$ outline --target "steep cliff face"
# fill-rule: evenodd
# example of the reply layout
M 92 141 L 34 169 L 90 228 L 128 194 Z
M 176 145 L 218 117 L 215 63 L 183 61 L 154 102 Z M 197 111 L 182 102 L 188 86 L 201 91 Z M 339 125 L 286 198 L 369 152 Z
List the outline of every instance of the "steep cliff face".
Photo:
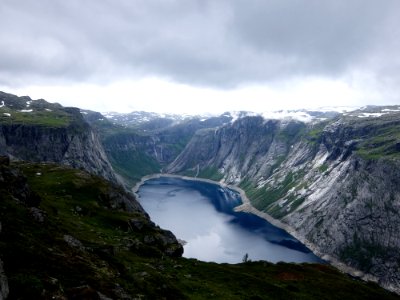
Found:
M 291 196 L 305 201 L 296 209 L 290 209 L 290 213 L 283 217 L 283 221 L 289 224 L 301 235 L 316 245 L 319 253 L 328 254 L 352 267 L 378 278 L 380 283 L 387 288 L 398 291 L 400 285 L 399 268 L 400 259 L 399 250 L 400 228 L 399 221 L 400 191 L 399 186 L 400 165 L 385 161 L 369 161 L 353 158 L 341 165 L 332 166 L 325 172 L 333 172 L 315 180 L 302 195 L 288 194 L 277 205 L 285 206 L 284 201 Z M 272 206 L 268 209 L 274 211 Z
M 400 214 L 400 149 L 399 145 L 400 117 L 398 113 L 370 118 L 361 118 L 359 114 L 343 116 L 334 120 L 307 126 L 299 122 L 269 121 L 258 118 L 241 119 L 232 125 L 218 129 L 198 132 L 185 149 L 167 169 L 171 172 L 203 176 L 238 185 L 243 188 L 256 208 L 289 225 L 295 235 L 302 240 L 312 245 L 315 251 L 326 258 L 342 262 L 369 275 L 370 279 L 376 278 L 383 287 L 400 292 Z
M 384 287 L 398 291 L 400 287 L 400 254 L 400 221 L 399 211 L 400 205 L 400 166 L 398 145 L 399 115 L 376 119 L 362 120 L 344 118 L 325 127 L 320 136 L 319 150 L 309 163 L 299 165 L 292 174 L 284 169 L 290 169 L 293 164 L 283 164 L 273 179 L 292 177 L 287 190 L 275 202 L 265 206 L 259 205 L 269 213 L 290 225 L 302 236 L 316 245 L 319 252 L 328 254 L 345 263 L 377 278 Z M 274 181 L 266 181 L 264 187 L 267 194 L 273 192 Z
M 56 162 L 78 168 L 82 168 L 94 174 L 97 174 L 114 181 L 116 180 L 114 173 L 102 147 L 97 137 L 92 130 L 88 127 L 79 132 L 74 132 L 74 130 L 68 127 L 60 128 L 55 128 L 21 124 L 4 124 L 0 126 L 0 154 L 5 155 L 9 155 L 16 159 L 33 161 L 34 162 Z
M 146 175 L 159 172 L 176 158 L 198 129 L 217 127 L 230 121 L 233 117 L 224 115 L 217 117 L 212 117 L 203 120 L 198 117 L 189 117 L 179 120 L 175 120 L 158 118 L 145 122 L 142 118 L 147 119 L 147 114 L 143 117 L 142 113 L 138 113 L 138 117 L 142 116 L 135 127 L 131 127 L 113 124 L 109 120 L 104 120 L 104 117 L 100 116 L 95 117 L 94 113 L 86 112 L 85 117 L 100 133 L 103 145 L 108 156 L 115 170 L 126 179 L 127 183 L 132 185 L 140 180 L 140 178 Z M 128 125 L 135 120 L 126 120 Z M 136 116 L 133 113 L 131 117 Z
M 223 177 L 225 182 L 238 184 L 248 179 L 255 180 L 270 175 L 276 164 L 286 156 L 291 148 L 299 139 L 306 126 L 305 124 L 297 121 L 290 121 L 266 120 L 261 117 L 246 117 L 237 121 L 231 125 L 228 125 L 220 128 L 198 131 L 182 153 L 167 167 L 167 172 L 179 172 L 184 171 L 190 173 L 190 175 L 195 175 L 199 172 L 209 169 L 214 177 Z
M 55 162 L 86 170 L 94 174 L 100 175 L 115 182 L 117 181 L 115 175 L 97 135 L 83 118 L 78 108 L 65 108 L 57 104 L 50 104 L 43 100 L 32 100 L 28 97 L 18 97 L 0 92 L 0 155 L 8 155 L 15 159 L 37 162 Z

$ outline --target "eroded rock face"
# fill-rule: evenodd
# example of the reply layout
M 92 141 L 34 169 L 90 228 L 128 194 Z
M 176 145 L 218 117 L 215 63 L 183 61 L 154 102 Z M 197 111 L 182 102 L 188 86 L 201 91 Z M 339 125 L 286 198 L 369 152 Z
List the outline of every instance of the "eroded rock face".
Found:
M 12 159 L 36 162 L 52 162 L 79 168 L 117 183 L 118 181 L 96 133 L 84 119 L 78 108 L 64 107 L 58 104 L 49 103 L 44 100 L 33 100 L 28 97 L 20 97 L 0 92 L 0 99 L 3 104 L 2 109 L 11 117 L 0 120 L 0 155 L 9 155 Z
M 178 242 L 176 238 L 172 232 L 167 230 L 163 230 L 160 234 L 156 235 L 146 236 L 144 238 L 144 243 L 148 245 L 154 246 L 159 248 L 163 250 L 161 251 L 168 256 L 175 257 L 181 257 L 183 253 L 183 246 Z
M 400 257 L 400 221 L 399 217 L 400 199 L 400 167 L 399 163 L 380 160 L 368 162 L 357 157 L 353 157 L 343 162 L 333 161 L 324 175 L 305 176 L 312 183 L 302 196 L 304 201 L 301 205 L 282 218 L 285 223 L 289 224 L 301 235 L 316 245 L 316 249 L 321 253 L 328 254 L 350 266 L 372 275 L 378 279 L 381 285 L 392 290 L 398 290 L 400 283 L 399 267 Z M 273 210 L 272 206 L 268 209 Z
M 275 162 L 286 156 L 292 145 L 298 140 L 298 136 L 304 128 L 305 124 L 297 121 L 283 122 L 276 120 L 266 120 L 261 117 L 249 117 L 237 120 L 234 124 L 215 129 L 209 129 L 198 131 L 182 153 L 170 164 L 166 170 L 168 172 L 174 173 L 191 170 L 215 169 L 223 178 L 226 183 L 239 183 L 247 179 L 255 180 L 269 175 L 273 170 Z
M 177 240 L 175 236 L 171 231 L 167 230 L 160 229 L 157 234 L 148 234 L 143 237 L 143 244 L 152 247 L 157 248 L 165 255 L 172 257 L 182 257 L 184 250 L 182 244 Z M 141 218 L 137 218 L 129 220 L 128 224 L 129 228 L 133 231 L 142 232 L 147 232 L 153 228 L 157 227 L 149 218 L 145 219 Z M 141 248 L 141 242 L 138 241 L 131 246 L 137 248 Z
M 316 253 L 362 271 L 369 278 L 375 279 L 386 288 L 400 293 L 400 153 L 396 145 L 396 132 L 400 132 L 400 115 L 383 118 L 361 119 L 345 117 L 322 124 L 311 126 L 292 121 L 265 120 L 256 117 L 240 119 L 235 123 L 216 130 L 209 130 L 198 132 L 185 149 L 168 168 L 168 172 L 198 174 L 205 170 L 210 170 L 225 182 L 239 185 L 245 189 L 255 207 L 290 226 L 293 234 L 302 241 L 310 244 Z
M 75 132 L 67 127 L 63 128 L 57 128 L 28 125 L 10 125 L 2 124 L 0 127 L 0 154 L 6 155 L 10 155 L 15 159 L 36 162 L 53 162 L 71 166 L 75 168 L 81 168 L 93 174 L 99 175 L 112 181 L 116 181 L 114 173 L 100 142 L 97 136 L 88 126 L 81 132 Z
M 108 207 L 112 209 L 117 209 L 126 211 L 131 212 L 138 212 L 148 217 L 147 213 L 144 210 L 133 194 L 125 191 L 120 185 L 110 184 L 107 189 L 107 190 L 102 193 L 99 197 L 99 201 Z

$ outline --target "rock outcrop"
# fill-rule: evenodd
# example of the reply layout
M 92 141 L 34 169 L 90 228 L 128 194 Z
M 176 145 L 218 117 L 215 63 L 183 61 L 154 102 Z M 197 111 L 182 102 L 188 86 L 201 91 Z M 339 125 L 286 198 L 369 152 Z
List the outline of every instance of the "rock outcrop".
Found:
M 75 168 L 83 169 L 93 174 L 99 175 L 112 181 L 117 182 L 116 176 L 106 155 L 98 136 L 84 119 L 77 108 L 65 108 L 58 104 L 52 104 L 42 100 L 33 100 L 28 97 L 18 97 L 0 92 L 0 99 L 3 105 L 0 109 L 0 132 L 0 155 L 9 155 L 12 159 L 36 162 L 53 162 L 71 166 Z

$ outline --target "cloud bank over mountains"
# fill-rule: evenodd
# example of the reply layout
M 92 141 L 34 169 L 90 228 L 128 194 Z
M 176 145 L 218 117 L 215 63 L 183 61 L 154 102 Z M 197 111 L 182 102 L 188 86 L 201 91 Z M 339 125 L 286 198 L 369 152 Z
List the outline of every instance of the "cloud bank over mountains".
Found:
M 217 90 L 232 90 L 254 85 L 280 87 L 297 82 L 319 79 L 344 82 L 352 88 L 359 89 L 367 88 L 395 102 L 400 84 L 400 2 L 395 0 L 376 1 L 372 0 L 329 1 L 305 0 L 232 1 L 224 0 L 219 1 L 149 0 L 64 1 L 56 0 L 5 0 L 0 3 L 0 85 L 17 89 L 29 85 L 61 85 L 65 86 L 86 83 L 100 86 L 126 80 L 140 80 L 144 78 L 158 78 L 173 83 Z

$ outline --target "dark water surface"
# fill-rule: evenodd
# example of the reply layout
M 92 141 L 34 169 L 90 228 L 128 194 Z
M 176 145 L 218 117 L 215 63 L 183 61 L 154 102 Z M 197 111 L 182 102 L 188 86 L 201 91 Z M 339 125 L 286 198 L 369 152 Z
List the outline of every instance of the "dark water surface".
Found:
M 321 260 L 312 253 L 301 243 L 283 230 L 276 227 L 260 217 L 251 214 L 240 212 L 234 212 L 233 208 L 242 203 L 238 192 L 223 188 L 218 185 L 204 182 L 187 180 L 171 177 L 163 177 L 147 180 L 139 189 L 140 203 L 149 214 L 152 220 L 163 228 L 170 230 L 179 238 L 187 242 L 184 248 L 184 257 L 193 258 L 205 261 L 236 263 L 241 262 L 247 252 L 250 260 L 265 260 L 273 262 L 283 261 L 288 262 L 321 262 Z

